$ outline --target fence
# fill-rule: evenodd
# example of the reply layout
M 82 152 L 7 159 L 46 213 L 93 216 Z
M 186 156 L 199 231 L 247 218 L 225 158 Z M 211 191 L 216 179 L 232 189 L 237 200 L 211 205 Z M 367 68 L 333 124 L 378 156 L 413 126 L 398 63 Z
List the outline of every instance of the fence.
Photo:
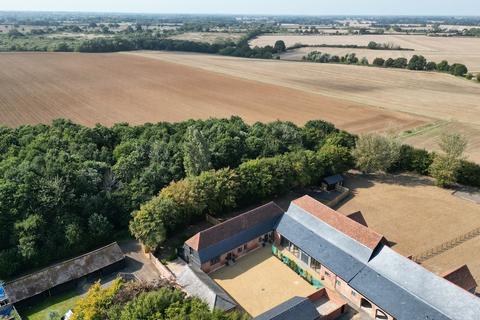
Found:
M 478 236 L 480 236 L 480 227 L 469 232 L 455 238 L 449 241 L 445 242 L 440 245 L 430 249 L 420 254 L 412 256 L 412 260 L 418 263 L 421 263 L 434 257 L 442 253 L 458 246 L 461 244 Z
M 336 191 L 340 192 L 340 194 L 332 200 L 327 203 L 326 205 L 330 207 L 334 207 L 342 201 L 347 197 L 349 196 L 350 192 L 351 191 L 347 188 L 343 186 L 337 185 L 336 187 Z

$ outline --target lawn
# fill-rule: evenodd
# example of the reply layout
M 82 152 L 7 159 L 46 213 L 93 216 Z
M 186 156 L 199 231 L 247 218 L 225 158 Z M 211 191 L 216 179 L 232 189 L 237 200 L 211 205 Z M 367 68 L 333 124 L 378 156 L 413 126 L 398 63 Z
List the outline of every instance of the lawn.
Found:
M 316 289 L 288 267 L 272 254 L 271 246 L 259 249 L 241 258 L 232 266 L 224 267 L 214 272 L 210 275 L 220 286 L 252 316 L 254 317 L 278 305 L 295 296 L 307 297 L 317 291 Z
M 55 312 L 62 316 L 70 309 L 74 306 L 77 300 L 81 297 L 75 289 L 66 293 L 54 296 L 44 300 L 40 303 L 24 308 L 18 310 L 23 319 L 32 320 L 49 320 L 49 313 Z

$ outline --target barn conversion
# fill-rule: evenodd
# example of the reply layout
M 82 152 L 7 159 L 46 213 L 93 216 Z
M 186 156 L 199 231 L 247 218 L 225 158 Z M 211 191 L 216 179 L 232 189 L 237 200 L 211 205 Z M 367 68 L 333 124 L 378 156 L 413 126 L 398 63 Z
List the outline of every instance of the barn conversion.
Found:
M 184 258 L 195 267 L 209 273 L 226 265 L 234 264 L 237 259 L 254 249 L 271 243 L 273 254 L 295 269 L 297 273 L 321 290 L 331 290 L 340 296 L 352 307 L 368 315 L 373 319 L 402 320 L 446 320 L 451 319 L 478 320 L 480 313 L 480 299 L 467 291 L 476 286 L 466 267 L 447 274 L 445 279 L 430 272 L 413 261 L 399 254 L 390 248 L 386 239 L 381 235 L 352 219 L 339 213 L 308 196 L 292 201 L 286 213 L 272 202 L 199 233 L 185 242 Z M 311 309 L 310 303 L 301 297 L 286 302 L 261 315 L 260 319 L 296 319 L 289 310 L 305 304 Z M 305 319 L 317 320 L 316 312 L 305 312 Z

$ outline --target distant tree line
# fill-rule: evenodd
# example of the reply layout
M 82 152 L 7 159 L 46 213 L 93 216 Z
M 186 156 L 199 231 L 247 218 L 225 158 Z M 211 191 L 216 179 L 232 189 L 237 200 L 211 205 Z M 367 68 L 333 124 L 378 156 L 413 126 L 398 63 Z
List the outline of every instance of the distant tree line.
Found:
M 302 58 L 303 61 L 307 61 L 321 63 L 336 63 L 355 64 L 379 67 L 404 69 L 420 71 L 435 71 L 449 73 L 456 76 L 466 77 L 471 80 L 474 76 L 468 73 L 468 69 L 464 64 L 456 63 L 450 65 L 445 59 L 439 63 L 436 63 L 432 61 L 427 61 L 425 57 L 421 55 L 413 55 L 409 60 L 402 57 L 394 59 L 392 58 L 385 59 L 381 58 L 375 58 L 371 64 L 369 63 L 368 59 L 364 58 L 359 59 L 355 53 L 350 53 L 340 57 L 336 55 L 332 55 L 327 53 L 323 53 L 318 51 L 312 51 Z
M 350 44 L 343 44 L 345 45 L 339 44 L 340 45 L 329 44 L 309 45 L 307 44 L 297 43 L 287 48 L 288 50 L 292 50 L 302 48 L 308 47 L 319 48 L 345 48 L 360 49 L 383 50 L 389 50 L 410 51 L 414 51 L 414 49 L 407 48 L 403 48 L 392 43 L 377 43 L 372 41 L 366 46 Z
M 0 37 L 0 47 L 4 51 L 33 51 L 78 52 L 97 53 L 142 50 L 158 50 L 191 52 L 208 53 L 240 57 L 270 59 L 277 53 L 284 51 L 284 48 L 276 46 L 257 47 L 251 48 L 248 42 L 265 31 L 260 29 L 249 32 L 237 42 L 227 41 L 219 43 L 213 43 L 182 40 L 169 39 L 162 35 L 139 31 L 110 37 L 99 37 L 91 39 L 79 39 L 63 40 L 43 38 L 28 37 L 15 30 L 10 33 L 8 37 Z

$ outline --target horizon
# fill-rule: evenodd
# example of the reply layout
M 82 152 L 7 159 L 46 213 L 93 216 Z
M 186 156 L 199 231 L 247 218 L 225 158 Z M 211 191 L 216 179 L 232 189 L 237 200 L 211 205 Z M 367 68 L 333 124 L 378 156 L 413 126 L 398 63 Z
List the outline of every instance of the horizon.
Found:
M 449 15 L 443 14 L 366 14 L 307 14 L 282 14 L 260 13 L 244 13 L 240 12 L 236 13 L 217 13 L 211 12 L 199 13 L 177 12 L 157 12 L 113 11 L 90 11 L 68 10 L 6 10 L 0 9 L 0 13 L 57 13 L 80 14 L 120 14 L 129 15 L 127 14 L 136 15 L 163 15 L 167 16 L 169 15 L 176 16 L 174 15 L 187 16 L 249 16 L 272 17 L 365 17 L 429 17 L 433 18 L 436 17 L 441 18 L 445 17 L 462 18 L 467 17 L 469 18 L 476 17 L 480 18 L 480 14 L 453 14 Z
M 175 2 L 144 0 L 134 2 L 127 0 L 82 0 L 75 0 L 63 2 L 58 0 L 3 0 L 0 6 L 0 11 L 11 12 L 31 12 L 112 13 L 135 14 L 190 14 L 213 15 L 244 15 L 277 16 L 406 16 L 460 16 L 473 17 L 480 16 L 480 2 L 472 0 L 458 0 L 454 2 L 443 0 L 427 0 L 420 2 L 412 0 L 406 0 L 400 4 L 393 4 L 380 0 L 369 0 L 361 6 L 354 0 L 346 0 L 340 3 L 335 3 L 310 0 L 299 0 L 295 2 L 285 2 L 279 3 L 273 0 L 263 0 L 259 2 L 251 0 L 234 0 L 227 3 L 220 0 L 205 0 L 201 1 L 189 0 L 180 0 Z

